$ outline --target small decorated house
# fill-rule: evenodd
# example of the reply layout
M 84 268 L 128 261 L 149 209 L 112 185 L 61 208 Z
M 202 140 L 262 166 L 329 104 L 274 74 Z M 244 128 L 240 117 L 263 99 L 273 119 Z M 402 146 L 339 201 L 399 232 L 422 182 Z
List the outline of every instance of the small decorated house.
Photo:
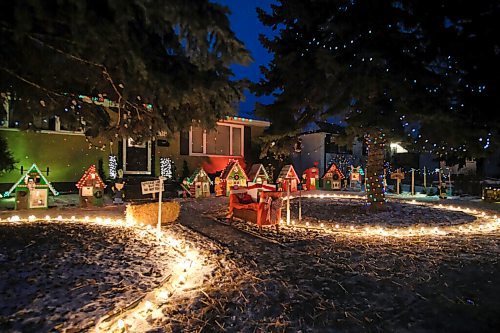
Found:
M 290 192 L 294 192 L 298 190 L 298 185 L 300 181 L 299 177 L 298 177 L 293 165 L 289 164 L 290 165 L 285 165 L 281 170 L 279 174 L 276 182 L 278 186 L 279 189 L 286 192 L 289 185 L 290 183 Z
M 104 189 L 106 186 L 99 175 L 96 169 L 95 165 L 91 165 L 85 172 L 81 179 L 77 182 L 76 186 L 79 190 L 80 206 L 84 207 L 93 206 L 103 206 L 103 199 Z
M 256 184 L 267 184 L 272 181 L 271 180 L 263 164 L 253 164 L 248 174 L 248 178 L 250 182 L 252 182 Z
M 328 190 L 340 190 L 342 187 L 342 181 L 345 177 L 342 172 L 337 166 L 335 163 L 332 163 L 322 178 L 323 182 L 323 189 Z
M 201 167 L 194 171 L 191 177 L 185 179 L 185 183 L 189 189 L 190 196 L 195 198 L 206 197 L 210 197 L 210 185 L 213 184 L 205 170 Z
M 350 172 L 349 181 L 350 179 L 350 187 L 356 189 L 360 190 L 363 180 L 364 172 L 361 166 L 355 167 L 351 165 Z
M 229 195 L 231 190 L 235 188 L 247 187 L 248 178 L 244 170 L 241 166 L 237 160 L 231 160 L 224 169 L 221 174 L 220 179 L 220 183 L 223 187 L 227 197 Z
M 318 164 L 319 163 L 315 162 L 313 167 L 307 169 L 303 172 L 302 176 L 304 184 L 304 190 L 310 191 L 313 190 L 319 189 L 319 171 Z
M 49 189 L 54 196 L 59 194 L 45 177 L 37 166 L 34 163 L 28 170 L 26 174 L 21 177 L 4 195 L 6 197 L 10 196 L 12 192 L 15 192 L 15 209 L 23 209 L 44 208 L 48 208 L 48 195 Z

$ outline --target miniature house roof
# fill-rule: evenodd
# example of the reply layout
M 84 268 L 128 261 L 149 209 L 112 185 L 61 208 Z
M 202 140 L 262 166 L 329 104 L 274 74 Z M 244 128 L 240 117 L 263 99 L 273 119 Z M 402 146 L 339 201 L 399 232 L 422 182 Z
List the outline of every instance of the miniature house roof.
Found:
M 247 181 L 248 179 L 248 178 L 245 172 L 237 160 L 231 160 L 222 172 L 220 178 L 223 180 L 227 180 L 228 177 L 234 172 L 238 173 L 239 172 L 244 176 Z
M 269 177 L 267 172 L 263 165 L 264 164 L 253 164 L 248 174 L 248 178 L 252 181 L 255 182 L 256 180 L 259 176 L 269 180 Z
M 278 179 L 293 178 L 297 179 L 299 182 L 300 180 L 296 173 L 294 167 L 293 169 L 293 165 L 289 164 L 290 165 L 285 165 L 281 170 L 278 176 Z
M 8 197 L 16 188 L 19 185 L 25 180 L 26 176 L 30 174 L 31 173 L 35 173 L 39 175 L 45 185 L 46 184 L 49 188 L 53 195 L 57 196 L 59 193 L 52 185 L 42 173 L 35 163 L 28 170 L 26 174 L 27 175 L 22 175 L 18 181 L 6 192 L 4 194 L 5 197 Z
M 93 180 L 97 181 L 98 184 L 103 188 L 107 187 L 106 186 L 99 175 L 96 169 L 95 165 L 91 165 L 85 172 L 81 179 L 77 182 L 76 187 L 79 189 L 84 186 L 85 186 L 85 182 L 90 179 Z
M 202 167 L 198 168 L 197 168 L 190 177 L 186 179 L 187 183 L 191 185 L 192 184 L 197 181 L 198 177 L 206 177 L 210 183 L 210 184 L 214 184 L 213 183 L 206 172 Z
M 324 179 L 329 173 L 334 174 L 336 174 L 335 173 L 339 175 L 341 179 L 345 178 L 344 174 L 342 172 L 337 166 L 335 163 L 332 163 L 325 173 L 322 178 Z

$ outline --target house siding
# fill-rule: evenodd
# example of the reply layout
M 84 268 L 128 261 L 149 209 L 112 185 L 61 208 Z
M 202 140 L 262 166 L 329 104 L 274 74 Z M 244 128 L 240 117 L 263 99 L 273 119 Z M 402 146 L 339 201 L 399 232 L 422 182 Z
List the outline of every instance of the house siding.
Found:
M 93 164 L 97 167 L 101 158 L 103 163 L 103 168 L 107 176 L 108 165 L 109 143 L 105 151 L 94 149 L 89 149 L 89 144 L 85 139 L 84 134 L 67 134 L 59 132 L 34 132 L 5 129 L 0 129 L 0 136 L 6 139 L 9 149 L 17 162 L 13 171 L 0 175 L 0 184 L 7 183 L 11 184 L 17 181 L 21 176 L 20 172 L 21 166 L 26 170 L 35 162 L 44 173 L 48 166 L 49 170 L 48 179 L 52 182 L 77 182 L 89 166 Z
M 17 162 L 14 170 L 0 175 L 0 190 L 4 190 L 19 179 L 21 166 L 26 170 L 35 162 L 44 172 L 49 166 L 49 174 L 47 178 L 53 183 L 76 183 L 88 167 L 93 164 L 97 167 L 101 159 L 106 178 L 109 174 L 108 159 L 110 154 L 118 155 L 118 165 L 122 168 L 122 141 L 117 141 L 110 145 L 109 141 L 94 139 L 90 140 L 98 145 L 106 144 L 106 148 L 102 150 L 93 148 L 89 149 L 89 144 L 82 133 L 69 133 L 50 131 L 35 132 L 31 131 L 22 131 L 15 129 L 0 128 L 0 136 L 6 139 L 9 149 Z M 189 141 L 181 140 L 181 135 L 178 131 L 170 138 L 160 138 L 168 141 L 168 147 L 152 143 L 152 155 L 151 176 L 159 176 L 160 170 L 160 157 L 170 157 L 176 166 L 176 178 L 181 177 L 183 161 L 187 162 L 189 171 L 193 172 L 196 168 L 203 166 L 208 173 L 213 173 L 223 170 L 231 157 L 205 156 L 194 156 L 184 155 L 189 149 Z M 244 155 L 248 154 L 256 139 L 264 133 L 264 127 L 250 126 L 245 126 L 244 133 Z M 242 166 L 246 165 L 244 158 L 237 158 Z M 73 187 L 66 186 L 69 190 Z

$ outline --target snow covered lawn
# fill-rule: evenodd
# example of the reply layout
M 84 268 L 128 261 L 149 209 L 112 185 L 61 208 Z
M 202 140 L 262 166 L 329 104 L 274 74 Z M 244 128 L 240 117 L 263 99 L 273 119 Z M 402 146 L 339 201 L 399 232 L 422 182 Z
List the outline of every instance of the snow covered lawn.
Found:
M 177 260 L 178 254 L 169 247 L 163 246 L 156 246 L 154 237 L 146 236 L 137 228 L 125 227 L 113 227 L 87 223 L 53 222 L 37 222 L 35 223 L 0 223 L 0 331 L 12 331 L 37 332 L 89 327 L 100 317 L 115 308 L 126 305 L 139 295 L 157 286 L 172 269 L 171 265 Z

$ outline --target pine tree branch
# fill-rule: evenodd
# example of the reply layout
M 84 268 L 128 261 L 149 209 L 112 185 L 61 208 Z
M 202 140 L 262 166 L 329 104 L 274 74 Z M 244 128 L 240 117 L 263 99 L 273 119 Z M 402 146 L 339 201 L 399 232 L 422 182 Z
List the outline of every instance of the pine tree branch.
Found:
M 59 97 L 64 97 L 64 95 L 55 91 L 51 90 L 40 85 L 28 79 L 17 74 L 13 71 L 9 69 L 2 66 L 0 66 L 0 69 L 11 75 L 24 82 L 30 85 L 46 92 L 50 94 L 55 95 Z

